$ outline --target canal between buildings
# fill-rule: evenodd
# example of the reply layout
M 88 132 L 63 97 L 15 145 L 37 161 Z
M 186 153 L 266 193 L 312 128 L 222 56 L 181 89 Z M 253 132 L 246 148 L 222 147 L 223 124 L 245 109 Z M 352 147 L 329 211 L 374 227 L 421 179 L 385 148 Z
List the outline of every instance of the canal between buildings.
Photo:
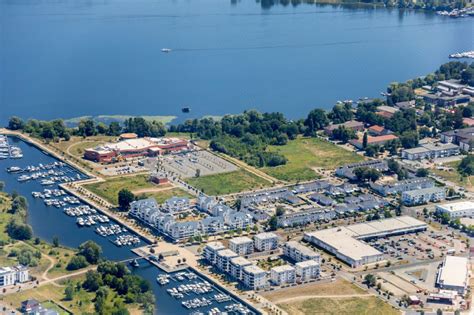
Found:
M 145 240 L 141 240 L 140 244 L 129 246 L 117 246 L 113 242 L 118 236 L 114 235 L 105 237 L 101 236 L 94 231 L 99 224 L 90 226 L 80 227 L 76 224 L 76 217 L 66 215 L 62 207 L 47 206 L 43 199 L 33 197 L 32 192 L 42 192 L 46 189 L 59 189 L 58 181 L 52 185 L 45 186 L 40 183 L 44 178 L 19 182 L 18 178 L 22 175 L 35 173 L 8 173 L 7 168 L 14 166 L 24 169 L 30 166 L 48 165 L 60 161 L 33 145 L 14 137 L 8 137 L 10 144 L 21 148 L 24 157 L 20 159 L 6 159 L 0 160 L 0 181 L 5 182 L 5 191 L 9 193 L 15 192 L 26 197 L 29 205 L 27 222 L 33 227 L 34 237 L 38 237 L 51 243 L 54 237 L 58 237 L 61 244 L 68 247 L 76 248 L 82 243 L 88 240 L 92 240 L 101 246 L 103 251 L 103 257 L 112 260 L 119 261 L 135 257 L 131 249 L 145 244 Z M 177 280 L 176 273 L 171 274 L 170 283 L 162 286 L 157 283 L 156 277 L 165 273 L 157 267 L 142 259 L 138 268 L 131 268 L 134 273 L 149 281 L 156 298 L 156 314 L 165 315 L 201 313 L 206 315 L 212 309 L 217 307 L 223 312 L 226 306 L 236 303 L 244 303 L 234 296 L 230 301 L 219 303 L 215 301 L 209 306 L 192 309 L 185 308 L 181 302 L 198 298 L 212 299 L 215 294 L 223 293 L 231 295 L 226 290 L 213 284 L 213 291 L 205 294 L 198 294 L 190 292 L 181 299 L 177 299 L 166 293 L 168 289 L 192 283 L 200 283 L 206 280 L 200 276 L 193 280 L 185 279 L 181 281 Z M 84 179 L 88 177 L 71 166 L 67 165 L 60 168 L 55 168 L 54 171 L 63 172 L 65 176 L 77 179 Z M 65 207 L 75 207 L 84 204 L 66 205 Z M 128 230 L 125 234 L 136 235 Z M 119 223 L 111 221 L 105 225 Z M 254 313 L 258 312 L 247 305 Z M 64 196 L 52 198 L 62 199 Z

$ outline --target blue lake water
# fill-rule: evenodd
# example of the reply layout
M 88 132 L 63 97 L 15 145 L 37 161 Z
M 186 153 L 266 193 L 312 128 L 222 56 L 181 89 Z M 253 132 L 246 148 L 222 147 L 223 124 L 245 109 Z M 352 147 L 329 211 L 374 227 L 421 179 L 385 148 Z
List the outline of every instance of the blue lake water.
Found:
M 144 0 L 63 0 L 57 1 L 35 0 L 0 0 L 0 123 L 4 124 L 10 116 L 15 114 L 27 118 L 50 119 L 102 114 L 175 115 L 179 118 L 240 112 L 252 107 L 264 111 L 281 111 L 293 118 L 303 117 L 312 107 L 329 108 L 338 100 L 377 96 L 391 81 L 401 81 L 428 73 L 447 61 L 450 53 L 474 49 L 474 19 L 452 19 L 421 12 L 304 4 L 296 5 L 279 5 L 277 1 L 232 0 L 168 1 Z M 180 109 L 184 106 L 191 106 L 191 114 L 182 116 Z M 173 48 L 172 53 L 161 53 L 163 47 Z

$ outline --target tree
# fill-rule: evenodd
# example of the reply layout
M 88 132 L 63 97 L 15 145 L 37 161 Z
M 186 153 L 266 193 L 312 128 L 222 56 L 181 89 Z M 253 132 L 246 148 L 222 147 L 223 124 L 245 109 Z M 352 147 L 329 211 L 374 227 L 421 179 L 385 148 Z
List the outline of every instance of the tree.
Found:
M 343 143 L 347 143 L 350 139 L 354 139 L 357 138 L 357 137 L 354 131 L 343 126 L 339 126 L 337 129 L 333 130 L 332 135 L 332 137 L 333 139 L 341 141 Z
M 87 271 L 85 280 L 83 283 L 83 288 L 89 291 L 96 291 L 100 288 L 99 287 L 103 285 L 103 282 L 101 277 L 99 273 L 95 271 Z
M 125 188 L 123 189 L 121 189 L 118 194 L 118 201 L 120 210 L 125 211 L 129 210 L 130 206 L 130 203 L 134 201 L 135 199 L 135 197 L 133 193 L 129 190 Z
M 276 211 L 276 215 L 277 217 L 281 216 L 285 214 L 285 208 L 282 206 L 277 206 Z
M 417 132 L 415 131 L 406 131 L 401 134 L 400 139 L 403 148 L 408 149 L 416 147 L 418 145 L 419 137 Z
M 332 121 L 334 124 L 338 124 L 346 122 L 352 119 L 353 117 L 352 107 L 350 103 L 346 103 L 342 104 L 336 104 L 333 108 L 331 112 L 329 113 L 329 117 Z
M 355 177 L 356 176 L 359 181 L 370 181 L 374 182 L 380 178 L 381 174 L 378 170 L 372 168 L 364 167 L 359 167 L 354 170 Z
M 54 248 L 55 247 L 59 247 L 59 238 L 58 236 L 54 236 L 52 240 Z
M 66 302 L 67 301 L 69 301 L 73 300 L 74 296 L 74 288 L 71 282 L 66 286 L 64 293 Z
M 366 276 L 365 274 L 364 280 L 365 284 L 369 287 L 371 287 L 375 286 L 376 282 L 376 278 L 375 276 L 371 274 L 367 274 Z
M 467 156 L 463 158 L 458 166 L 458 170 L 462 175 L 467 176 L 474 175 L 474 155 L 467 155 Z
M 306 131 L 306 135 L 311 135 L 311 136 L 315 135 L 317 131 L 323 128 L 329 124 L 329 120 L 325 111 L 321 109 L 315 109 L 311 111 L 310 112 L 303 124 L 307 127 Z
M 9 222 L 6 227 L 7 233 L 11 238 L 18 240 L 27 240 L 31 239 L 33 232 L 31 226 L 27 224 L 20 222 L 19 222 L 13 218 L 9 221 Z
M 112 136 L 117 136 L 121 134 L 122 129 L 119 123 L 117 122 L 111 122 L 109 125 L 107 132 L 107 135 Z
M 276 215 L 272 216 L 268 222 L 268 225 L 271 231 L 273 231 L 277 230 L 278 226 L 278 219 Z
M 90 240 L 88 240 L 80 245 L 78 249 L 78 255 L 80 255 L 84 256 L 88 263 L 92 264 L 96 264 L 98 261 L 102 253 L 102 249 L 99 245 L 94 242 Z
M 363 139 L 363 143 L 362 143 L 364 150 L 367 146 L 368 142 L 368 133 L 366 132 L 364 132 Z
M 429 175 L 429 171 L 427 169 L 423 168 L 419 168 L 418 170 L 417 168 L 416 175 L 418 177 L 427 177 Z
M 5 182 L 1 181 L 0 182 L 0 191 L 3 191 L 5 187 Z
M 73 256 L 66 267 L 67 270 L 77 270 L 85 267 L 89 264 L 88 263 L 85 257 L 81 255 L 75 255 L 77 256 Z
M 93 120 L 88 118 L 89 119 L 81 119 L 78 125 L 78 129 L 77 131 L 78 135 L 85 137 L 96 135 L 96 129 L 95 124 Z
M 198 178 L 200 177 L 201 171 L 198 167 L 195 172 L 195 177 Z
M 8 129 L 13 130 L 19 130 L 23 129 L 25 124 L 23 120 L 21 118 L 14 116 L 10 118 L 8 124 Z

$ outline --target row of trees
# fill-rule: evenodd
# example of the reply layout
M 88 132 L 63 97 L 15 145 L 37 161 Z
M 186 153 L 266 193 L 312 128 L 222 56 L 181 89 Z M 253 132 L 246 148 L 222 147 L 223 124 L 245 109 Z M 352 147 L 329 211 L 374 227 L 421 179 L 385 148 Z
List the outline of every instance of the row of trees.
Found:
M 72 257 L 67 266 L 66 269 L 71 270 L 75 270 L 83 268 L 91 264 L 97 264 L 99 261 L 102 253 L 102 249 L 99 245 L 94 242 L 89 240 L 83 243 L 78 247 L 78 251 L 76 255 Z
M 12 216 L 10 220 L 6 226 L 6 231 L 9 236 L 13 239 L 20 240 L 28 240 L 32 238 L 33 232 L 31 226 L 26 223 L 26 221 L 28 210 L 28 204 L 26 198 L 23 196 L 18 195 L 15 193 L 11 195 L 12 203 L 11 207 L 8 211 Z

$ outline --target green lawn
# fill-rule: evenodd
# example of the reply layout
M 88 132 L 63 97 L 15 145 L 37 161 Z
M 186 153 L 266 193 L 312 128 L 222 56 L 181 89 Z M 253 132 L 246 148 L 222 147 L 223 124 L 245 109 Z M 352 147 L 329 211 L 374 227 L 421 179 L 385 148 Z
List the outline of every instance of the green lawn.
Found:
M 130 176 L 107 179 L 106 181 L 102 182 L 84 185 L 84 189 L 85 188 L 98 195 L 102 197 L 113 204 L 118 205 L 118 193 L 121 189 L 125 188 L 131 191 L 146 188 L 150 188 L 156 186 L 148 180 L 148 175 L 137 175 L 135 176 Z
M 311 298 L 306 300 L 291 302 L 293 303 L 284 303 L 279 305 L 291 315 L 303 314 L 306 315 L 316 314 L 353 315 L 391 315 L 400 314 L 400 312 L 376 297 L 371 296 L 362 298 L 358 297 L 348 298 Z
M 468 190 L 472 191 L 474 186 L 474 176 L 462 176 L 457 170 L 458 166 L 460 163 L 460 161 L 453 161 L 455 162 L 444 163 L 444 166 L 448 167 L 453 168 L 453 171 L 449 171 L 433 169 L 431 171 L 435 174 L 447 180 L 465 188 L 467 190 Z
M 138 197 L 141 199 L 143 196 L 143 198 L 147 198 L 151 197 L 156 199 L 156 201 L 160 204 L 164 202 L 166 200 L 170 198 L 175 196 L 178 197 L 185 197 L 192 198 L 194 197 L 185 191 L 179 188 L 172 188 L 174 189 L 169 189 L 157 192 L 152 192 L 140 194 Z
M 253 189 L 262 188 L 269 186 L 269 182 L 245 170 L 240 170 L 231 172 L 212 175 L 204 176 L 197 178 L 190 178 L 186 179 L 186 182 L 198 189 L 202 190 L 205 193 L 211 195 L 218 195 L 234 193 Z
M 344 164 L 362 161 L 363 157 L 325 141 L 315 138 L 300 138 L 289 141 L 285 146 L 269 146 L 268 151 L 278 152 L 284 155 L 288 160 L 287 164 L 276 167 L 270 167 L 262 168 L 262 171 L 278 179 L 287 181 L 308 180 L 314 179 L 319 176 L 311 168 L 333 169 Z

